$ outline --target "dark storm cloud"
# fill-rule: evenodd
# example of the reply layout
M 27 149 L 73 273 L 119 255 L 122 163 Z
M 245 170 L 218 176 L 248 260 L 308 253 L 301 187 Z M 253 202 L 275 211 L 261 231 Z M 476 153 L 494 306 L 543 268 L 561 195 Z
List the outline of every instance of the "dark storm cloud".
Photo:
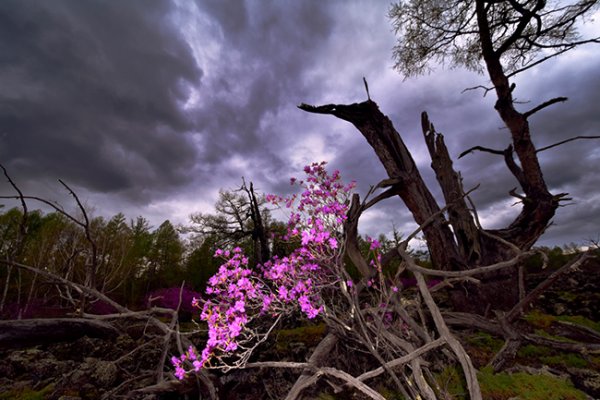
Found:
M 229 169 L 227 160 L 235 154 L 247 160 L 259 160 L 269 158 L 271 169 L 277 172 L 285 161 L 280 159 L 277 148 L 269 145 L 273 136 L 279 134 L 274 126 L 267 130 L 261 123 L 266 115 L 276 113 L 282 108 L 295 106 L 294 100 L 308 93 L 302 84 L 302 74 L 316 64 L 315 49 L 328 38 L 332 21 L 326 7 L 318 6 L 318 2 L 269 2 L 260 7 L 256 4 L 249 10 L 245 2 L 199 1 L 197 5 L 199 12 L 216 22 L 222 36 L 218 63 L 207 70 L 207 81 L 203 93 L 203 106 L 198 110 L 197 119 L 200 134 L 204 143 L 202 161 Z
M 192 126 L 179 104 L 187 99 L 187 84 L 198 82 L 202 74 L 195 64 L 189 47 L 167 17 L 171 6 L 167 1 L 138 1 L 116 2 L 88 1 L 2 1 L 0 5 L 0 107 L 0 159 L 19 180 L 39 179 L 44 177 L 61 178 L 91 190 L 107 192 L 127 191 L 133 195 L 150 185 L 167 187 L 180 185 L 189 180 L 183 170 L 194 161 L 196 151 L 189 143 L 184 133 Z
M 473 196 L 485 226 L 505 227 L 519 211 L 507 192 L 518 185 L 499 156 L 479 152 L 457 159 L 459 153 L 475 145 L 501 149 L 509 145 L 509 136 L 494 108 L 494 95 L 464 88 L 488 84 L 485 76 L 459 70 L 438 69 L 430 75 L 406 80 L 392 69 L 392 49 L 396 41 L 387 15 L 388 1 L 299 1 L 183 0 L 108 2 L 75 0 L 46 2 L 28 0 L 0 2 L 0 149 L 0 159 L 15 174 L 41 188 L 43 178 L 64 178 L 83 187 L 92 204 L 111 214 L 124 210 L 129 216 L 146 215 L 157 225 L 168 217 L 182 223 L 192 211 L 210 212 L 219 188 L 234 189 L 240 186 L 242 176 L 262 192 L 285 194 L 290 191 L 289 176 L 300 176 L 304 164 L 325 159 L 348 180 L 356 180 L 361 195 L 387 175 L 374 153 L 354 126 L 331 116 L 308 114 L 295 108 L 299 104 L 353 103 L 367 100 L 362 77 L 368 78 L 371 96 L 396 125 L 436 198 L 441 199 L 421 132 L 420 113 L 425 110 L 444 137 L 467 189 L 482 184 Z M 517 80 L 516 94 L 524 111 L 554 96 L 568 96 L 570 101 L 541 112 L 530 119 L 535 142 L 538 148 L 577 135 L 600 135 L 600 56 L 592 51 L 586 54 L 579 52 L 543 66 Z M 547 242 L 562 243 L 594 236 L 598 211 L 598 141 L 578 141 L 539 154 L 543 170 L 553 193 L 570 192 L 576 204 L 558 210 L 554 225 L 546 233 Z M 391 232 L 393 225 L 406 235 L 414 227 L 410 215 L 398 199 L 391 199 L 365 215 L 360 229 L 372 235 Z

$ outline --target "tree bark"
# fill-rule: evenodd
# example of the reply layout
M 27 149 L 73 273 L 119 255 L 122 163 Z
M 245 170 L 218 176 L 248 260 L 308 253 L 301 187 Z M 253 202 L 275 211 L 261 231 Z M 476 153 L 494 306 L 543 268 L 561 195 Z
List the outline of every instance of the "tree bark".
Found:
M 531 139 L 529 124 L 526 115 L 517 111 L 514 106 L 514 101 L 512 95 L 513 86 L 511 86 L 501 63 L 502 49 L 495 50 L 490 31 L 484 0 L 476 0 L 476 7 L 477 20 L 480 34 L 481 51 L 490 78 L 493 84 L 497 97 L 495 108 L 503 121 L 511 133 L 512 145 L 505 156 L 509 169 L 518 181 L 525 194 L 522 211 L 519 215 L 507 228 L 494 231 L 494 234 L 512 242 L 522 249 L 529 249 L 543 233 L 558 207 L 559 196 L 554 196 L 549 192 L 542 173 L 535 147 Z M 520 168 L 512 159 L 512 148 L 516 154 L 520 163 Z
M 243 188 L 245 189 L 249 198 L 250 208 L 250 216 L 254 225 L 252 235 L 252 239 L 254 244 L 255 262 L 261 265 L 270 259 L 270 252 L 268 244 L 267 233 L 262 218 L 259 204 L 254 191 L 252 182 L 250 182 L 250 189 L 245 188 L 245 183 Z
M 438 217 L 431 223 L 424 227 L 423 232 L 427 241 L 432 260 L 437 269 L 450 270 L 464 269 L 466 265 L 458 250 L 451 231 L 448 226 L 448 222 L 440 212 L 440 208 L 423 180 L 409 151 L 388 117 L 381 113 L 378 106 L 375 102 L 369 100 L 365 102 L 348 105 L 326 105 L 316 107 L 304 104 L 298 106 L 302 110 L 313 113 L 330 114 L 350 122 L 360 131 L 377 154 L 389 177 L 399 182 L 393 186 L 397 189 L 399 196 L 410 210 L 417 224 L 421 225 L 431 216 L 439 213 Z
M 468 265 L 477 265 L 481 257 L 480 234 L 467 205 L 460 175 L 455 171 L 442 134 L 436 132 L 434 126 L 429 120 L 427 113 L 423 112 L 421 117 L 423 134 L 432 160 L 431 165 L 444 196 L 445 201 L 448 206 L 448 219 L 453 228 L 459 252 Z

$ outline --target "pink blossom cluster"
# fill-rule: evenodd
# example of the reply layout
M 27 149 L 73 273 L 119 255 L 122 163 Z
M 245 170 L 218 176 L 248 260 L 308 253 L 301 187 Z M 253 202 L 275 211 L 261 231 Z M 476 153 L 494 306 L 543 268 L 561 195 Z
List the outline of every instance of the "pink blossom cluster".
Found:
M 202 310 L 201 319 L 209 323 L 209 338 L 206 347 L 203 352 L 201 362 L 203 363 L 207 360 L 214 349 L 218 348 L 228 352 L 236 350 L 238 345 L 236 339 L 240 334 L 244 326 L 248 321 L 246 310 L 246 304 L 262 297 L 261 290 L 263 286 L 253 275 L 252 271 L 248 268 L 248 258 L 244 256 L 240 247 L 235 247 L 232 252 L 219 250 L 214 255 L 223 257 L 226 261 L 219 269 L 217 273 L 209 279 L 206 293 L 212 295 L 212 299 L 205 301 Z
M 206 365 L 217 351 L 226 352 L 234 352 L 238 347 L 238 338 L 251 317 L 248 313 L 254 305 L 263 300 L 265 287 L 248 267 L 248 259 L 238 246 L 231 251 L 227 250 L 216 250 L 215 257 L 224 257 L 225 263 L 221 265 L 217 273 L 209 279 L 206 292 L 211 297 L 207 299 L 192 299 L 192 305 L 202 309 L 200 319 L 208 323 L 208 341 L 199 358 L 192 347 L 186 353 L 171 360 L 176 370 L 176 375 L 180 380 L 185 374 L 182 363 L 190 360 L 196 372 Z
M 178 357 L 174 356 L 170 359 L 175 368 L 175 372 L 174 375 L 180 380 L 184 378 L 186 374 L 186 370 L 184 364 L 187 361 L 191 362 L 193 367 L 195 371 L 199 371 L 203 364 L 199 361 L 195 350 L 193 346 L 190 346 L 186 353 Z
M 296 301 L 308 318 L 315 318 L 322 310 L 322 306 L 318 305 L 320 301 L 319 288 L 333 284 L 339 278 L 330 268 L 338 261 L 339 243 L 342 233 L 342 223 L 347 219 L 348 202 L 349 196 L 355 184 L 344 185 L 341 181 L 340 173 L 336 169 L 331 176 L 326 171 L 324 162 L 310 164 L 304 168 L 307 178 L 303 182 L 291 177 L 290 184 L 302 186 L 303 190 L 300 196 L 299 204 L 295 206 L 297 195 L 284 198 L 276 196 L 269 196 L 268 201 L 275 205 L 284 204 L 288 208 L 295 208 L 289 217 L 287 239 L 299 238 L 302 245 L 288 256 L 280 259 L 276 258 L 264 265 L 264 275 L 277 289 L 277 300 L 289 303 Z
M 254 316 L 269 314 L 274 316 L 290 312 L 297 307 L 310 319 L 317 317 L 323 310 L 320 289 L 336 283 L 339 278 L 333 271 L 340 259 L 338 245 L 342 235 L 342 224 L 346 217 L 350 192 L 356 184 L 343 185 L 338 170 L 328 175 L 323 162 L 310 164 L 303 169 L 307 176 L 305 182 L 291 178 L 291 185 L 299 184 L 303 189 L 296 207 L 297 194 L 286 198 L 273 195 L 267 195 L 267 201 L 275 205 L 285 204 L 287 208 L 293 209 L 288 222 L 287 239 L 300 239 L 301 246 L 286 257 L 275 257 L 260 267 L 262 275 L 248 268 L 248 260 L 239 248 L 217 251 L 215 256 L 223 257 L 226 261 L 215 275 L 209 279 L 206 293 L 212 297 L 208 300 L 194 299 L 193 304 L 198 307 L 202 306 L 201 319 L 208 323 L 209 337 L 206 346 L 199 357 L 192 348 L 178 358 L 173 356 L 172 362 L 176 370 L 176 376 L 181 379 L 185 374 L 184 363 L 190 362 L 196 371 L 205 366 L 217 352 L 230 353 L 238 349 L 239 341 L 247 324 Z

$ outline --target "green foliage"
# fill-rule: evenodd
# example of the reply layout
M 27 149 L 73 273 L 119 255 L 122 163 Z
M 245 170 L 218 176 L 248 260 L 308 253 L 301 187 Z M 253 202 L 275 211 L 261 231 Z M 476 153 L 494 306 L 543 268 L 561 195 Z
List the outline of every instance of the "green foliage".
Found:
M 531 324 L 534 328 L 544 329 L 549 328 L 556 319 L 556 317 L 551 315 L 545 314 L 538 310 L 533 310 L 524 317 L 525 320 Z
M 326 330 L 326 324 L 317 324 L 315 325 L 306 325 L 291 329 L 283 329 L 278 331 L 277 334 L 276 347 L 278 351 L 288 351 L 291 343 L 303 343 L 308 347 L 317 346 L 325 334 Z
M 296 249 L 300 247 L 301 243 L 299 238 L 295 238 L 291 240 L 285 240 L 284 237 L 287 233 L 287 224 L 277 221 L 272 221 L 269 227 L 269 230 L 273 236 L 272 245 L 272 256 L 282 257 L 287 256 L 293 252 Z
M 479 372 L 478 377 L 481 386 L 483 398 L 491 400 L 503 400 L 516 397 L 522 400 L 537 400 L 541 399 L 550 400 L 583 400 L 587 398 L 585 394 L 573 387 L 570 381 L 559 378 L 546 375 L 533 375 L 521 372 L 513 373 L 502 373 L 494 374 L 492 369 L 486 367 Z
M 193 234 L 192 241 L 201 243 L 209 236 L 217 248 L 230 249 L 237 246 L 242 248 L 249 259 L 251 265 L 255 265 L 261 261 L 257 258 L 262 257 L 263 261 L 269 258 L 269 254 L 259 255 L 263 253 L 269 253 L 268 239 L 273 232 L 271 228 L 273 221 L 268 210 L 264 196 L 257 197 L 251 183 L 249 189 L 244 182 L 240 190 L 220 190 L 218 199 L 215 205 L 215 214 L 197 212 L 190 215 L 191 225 L 183 228 L 184 232 Z
M 208 280 L 218 269 L 221 263 L 219 259 L 215 258 L 214 254 L 217 248 L 217 239 L 213 236 L 207 236 L 202 242 L 202 244 L 191 252 L 187 257 L 184 268 L 184 276 L 186 283 L 190 285 L 194 290 L 200 291 L 204 289 Z
M 44 400 L 53 392 L 54 388 L 54 384 L 51 384 L 39 390 L 34 390 L 30 388 L 15 389 L 4 393 L 0 393 L 0 400 Z
M 101 217 L 91 218 L 89 232 L 98 250 L 94 262 L 92 250 L 84 229 L 64 215 L 58 212 L 43 213 L 38 210 L 28 212 L 26 222 L 27 234 L 22 238 L 20 226 L 24 218 L 21 209 L 14 208 L 0 213 L 0 257 L 12 257 L 18 262 L 46 270 L 59 276 L 67 277 L 76 283 L 84 283 L 89 267 L 96 265 L 96 287 L 126 305 L 134 306 L 151 290 L 180 284 L 183 279 L 183 258 L 185 247 L 178 233 L 170 222 L 166 221 L 153 233 L 146 219 L 140 217 L 128 224 L 124 215 L 120 213 L 107 220 Z M 26 271 L 20 271 L 9 276 L 6 268 L 1 268 L 0 280 L 8 282 L 7 296 L 1 299 L 0 304 L 9 305 L 24 316 L 40 316 L 27 314 L 29 305 L 33 300 L 43 298 L 46 305 L 60 306 L 63 302 L 52 287 Z
M 467 338 L 467 342 L 472 346 L 486 349 L 491 351 L 496 352 L 503 346 L 504 342 L 503 340 L 494 337 L 488 333 L 480 332 L 475 335 L 471 336 Z
M 549 356 L 540 357 L 540 361 L 544 364 L 556 367 L 561 367 L 565 368 L 570 367 L 581 368 L 585 368 L 589 366 L 589 362 L 587 361 L 581 356 L 577 354 L 569 353 L 563 353 L 565 354 L 560 354 Z
M 142 276 L 147 283 L 147 291 L 163 287 L 168 287 L 177 284 L 182 271 L 181 264 L 184 252 L 184 247 L 178 233 L 170 221 L 166 220 L 159 227 L 152 235 L 152 242 L 147 257 L 148 261 L 148 265 Z
M 483 70 L 483 63 L 481 45 L 482 37 L 488 37 L 493 44 L 494 57 L 499 59 L 507 72 L 513 72 L 536 65 L 553 56 L 559 55 L 579 44 L 594 41 L 582 39 L 577 29 L 580 24 L 575 22 L 585 20 L 586 15 L 593 14 L 596 8 L 595 2 L 572 2 L 568 5 L 558 2 L 534 1 L 520 2 L 506 1 L 493 2 L 452 0 L 441 1 L 433 0 L 402 0 L 394 3 L 389 13 L 395 30 L 398 35 L 398 41 L 394 49 L 395 68 L 408 77 L 430 72 L 433 64 L 467 68 L 479 72 Z M 476 3 L 486 8 L 482 18 L 477 18 Z M 483 22 L 486 26 L 485 31 L 480 33 L 480 27 Z
M 599 333 L 600 333 L 600 323 L 591 320 L 585 317 L 577 315 L 573 316 L 563 315 L 565 316 L 560 316 L 556 317 L 556 320 L 573 323 L 574 324 L 584 326 L 588 328 L 592 329 Z
M 550 348 L 543 346 L 529 344 L 520 348 L 517 353 L 517 356 L 528 359 L 533 358 L 537 358 L 545 356 L 549 356 L 553 352 Z
M 545 252 L 548 258 L 546 267 L 550 270 L 555 270 L 561 267 L 578 254 L 570 249 L 566 250 L 558 246 L 552 248 L 546 247 L 539 247 L 538 249 Z M 525 260 L 524 265 L 527 271 L 533 272 L 542 270 L 543 264 L 543 259 L 540 254 L 536 254 Z

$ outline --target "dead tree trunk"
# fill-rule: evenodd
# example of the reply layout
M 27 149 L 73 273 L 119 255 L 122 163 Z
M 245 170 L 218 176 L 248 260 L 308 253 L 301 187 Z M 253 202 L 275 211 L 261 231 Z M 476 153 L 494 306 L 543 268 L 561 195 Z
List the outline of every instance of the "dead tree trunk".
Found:
M 388 117 L 381 113 L 375 102 L 369 100 L 362 103 L 347 105 L 328 105 L 316 107 L 304 104 L 298 107 L 306 112 L 329 114 L 350 122 L 357 127 L 373 148 L 392 181 L 392 187 L 410 210 L 417 224 L 422 225 L 432 215 L 440 213 L 440 208 L 421 176 L 409 151 Z M 423 230 L 426 239 L 429 245 L 432 260 L 437 268 L 447 270 L 463 269 L 467 266 L 457 250 L 452 233 L 444 216 L 440 214 L 433 222 L 425 226 Z
M 510 259 L 515 256 L 515 246 L 520 250 L 528 250 L 544 231 L 558 206 L 558 199 L 549 194 L 543 181 L 536 154 L 529 137 L 526 121 L 518 127 L 519 133 L 513 137 L 521 165 L 517 166 L 510 151 L 502 152 L 509 168 L 517 178 L 526 194 L 521 213 L 506 229 L 487 231 L 478 226 L 471 209 L 466 202 L 460 175 L 454 170 L 442 135 L 436 132 L 424 112 L 422 116 L 423 133 L 432 161 L 432 167 L 443 193 L 447 211 L 443 213 L 421 176 L 410 153 L 390 120 L 379 109 L 375 102 L 368 100 L 366 102 L 347 105 L 334 105 L 314 106 L 303 104 L 298 108 L 313 113 L 329 114 L 350 122 L 360 131 L 374 150 L 390 178 L 391 188 L 403 201 L 411 212 L 417 224 L 422 225 L 429 221 L 423 229 L 433 264 L 436 268 L 444 270 L 458 270 L 491 264 Z M 458 310 L 483 313 L 490 308 L 497 309 L 510 309 L 518 300 L 518 283 L 516 269 L 495 272 L 482 276 L 480 285 L 467 284 L 452 291 L 453 306 Z
M 248 213 L 253 225 L 251 235 L 254 248 L 254 255 L 256 263 L 262 264 L 270 259 L 270 252 L 266 229 L 263 221 L 263 217 L 260 209 L 260 205 L 255 193 L 252 182 L 250 182 L 250 186 L 248 189 L 244 181 L 242 188 L 246 193 L 248 197 L 249 207 Z

